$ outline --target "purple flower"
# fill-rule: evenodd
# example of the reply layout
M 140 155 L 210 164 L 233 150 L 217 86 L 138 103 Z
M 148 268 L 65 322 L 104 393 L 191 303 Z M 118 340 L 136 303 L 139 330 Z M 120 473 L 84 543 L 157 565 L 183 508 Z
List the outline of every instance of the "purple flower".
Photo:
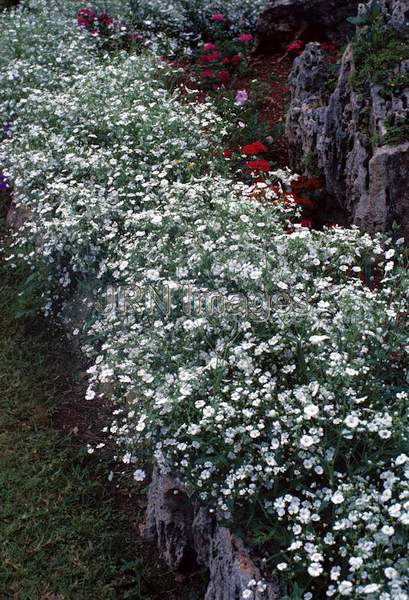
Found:
M 0 192 L 5 192 L 9 190 L 10 188 L 10 186 L 7 178 L 4 174 L 0 172 Z
M 243 106 L 248 100 L 248 94 L 246 90 L 238 90 L 235 99 L 235 104 L 238 106 Z

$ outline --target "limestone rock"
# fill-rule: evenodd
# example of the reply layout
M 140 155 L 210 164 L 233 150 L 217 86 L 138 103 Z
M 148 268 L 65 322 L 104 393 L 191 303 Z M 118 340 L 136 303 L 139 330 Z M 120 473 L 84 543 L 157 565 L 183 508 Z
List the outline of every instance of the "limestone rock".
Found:
M 304 53 L 296 59 L 290 77 L 291 101 L 286 127 L 290 150 L 290 162 L 292 168 L 307 175 L 320 175 L 324 178 L 326 190 L 349 215 L 350 221 L 368 231 L 381 231 L 390 227 L 394 221 L 400 224 L 403 233 L 409 240 L 409 199 L 407 185 L 409 174 L 409 164 L 408 139 L 397 140 L 395 145 L 390 143 L 387 132 L 392 126 L 396 128 L 409 123 L 409 87 L 397 86 L 396 90 L 385 92 L 384 86 L 373 83 L 366 86 L 366 91 L 354 89 L 351 79 L 355 72 L 355 67 L 352 46 L 348 46 L 343 56 L 339 72 L 336 79 L 324 53 L 318 44 L 308 44 Z M 386 0 L 383 5 L 390 24 L 395 23 L 398 28 L 404 27 L 409 10 L 409 0 Z M 406 82 L 409 76 L 409 60 L 405 60 L 392 71 L 391 75 Z
M 155 467 L 148 497 L 148 504 L 145 527 L 145 535 L 148 539 L 156 541 L 161 554 L 168 566 L 175 569 L 194 561 L 209 568 L 209 584 L 204 600 L 241 600 L 244 591 L 248 590 L 252 592 L 251 600 L 278 600 L 280 596 L 276 582 L 266 582 L 241 541 L 226 528 L 219 525 L 214 517 L 204 508 L 191 503 L 187 491 L 177 480 L 163 474 Z M 260 585 L 248 586 L 255 581 Z
M 185 489 L 177 480 L 161 474 L 158 469 L 155 469 L 149 491 L 144 536 L 151 541 L 156 540 L 162 557 L 168 566 L 174 569 L 181 567 L 184 561 L 191 559 L 194 554 L 192 525 L 194 516 L 193 509 Z
M 280 596 L 278 586 L 272 583 L 261 582 L 260 588 L 256 585 L 248 586 L 253 581 L 260 582 L 262 578 L 259 570 L 251 559 L 241 540 L 236 537 L 225 527 L 216 527 L 210 541 L 210 551 L 208 564 L 210 573 L 210 580 L 206 595 L 204 600 L 232 600 L 243 597 L 243 592 L 250 589 L 253 593 L 250 600 L 277 600 Z
M 310 41 L 314 40 L 323 41 L 327 39 L 337 42 L 344 42 L 349 32 L 353 33 L 353 26 L 347 22 L 348 16 L 355 15 L 360 0 L 271 0 L 258 19 L 257 28 L 257 47 L 262 50 L 284 48 L 297 37 Z
M 355 215 L 355 223 L 363 228 L 375 230 L 383 230 L 389 228 L 393 221 L 402 224 L 403 232 L 409 241 L 409 188 L 408 184 L 409 166 L 409 140 L 408 142 L 394 147 L 386 146 L 381 148 L 377 148 L 369 163 L 369 188 L 368 193 L 358 205 Z

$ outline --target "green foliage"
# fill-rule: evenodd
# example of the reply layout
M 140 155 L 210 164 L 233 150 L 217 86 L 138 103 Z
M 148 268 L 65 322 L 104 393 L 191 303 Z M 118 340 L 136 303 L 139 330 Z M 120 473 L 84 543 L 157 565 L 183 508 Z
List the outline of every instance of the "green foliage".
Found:
M 398 145 L 405 142 L 409 141 L 409 119 L 408 119 L 398 124 L 387 123 L 387 131 L 383 139 L 384 145 Z
M 381 93 L 383 97 L 387 99 L 397 95 L 407 88 L 409 88 L 409 73 L 401 73 L 391 77 L 386 83 L 384 88 Z
M 369 129 L 370 121 L 370 110 L 368 106 L 366 106 L 360 111 L 358 125 L 359 130 L 363 133 L 368 133 Z
M 379 0 L 374 0 L 371 5 L 366 8 L 366 12 L 360 16 L 352 17 L 348 17 L 347 21 L 356 26 L 367 26 L 372 28 L 378 26 L 382 23 L 383 19 L 383 14 L 381 5 Z
M 318 165 L 317 157 L 311 152 L 310 152 L 305 155 L 304 160 L 304 165 L 309 175 L 319 178 L 322 174 L 320 169 Z
M 399 34 L 392 30 L 386 32 L 382 30 L 377 31 L 375 30 L 369 38 L 357 39 L 353 44 L 353 49 L 356 71 L 352 78 L 352 83 L 355 88 L 362 89 L 371 83 L 384 84 L 390 76 L 392 71 L 403 61 L 409 58 L 409 41 L 407 37 Z
M 363 89 L 369 84 L 373 83 L 384 84 L 391 75 L 392 70 L 403 61 L 409 58 L 409 38 L 406 32 L 397 31 L 387 24 L 380 2 L 376 2 L 367 10 L 366 14 L 350 21 L 362 27 L 353 44 L 353 49 L 356 71 L 352 77 L 352 84 L 358 89 Z

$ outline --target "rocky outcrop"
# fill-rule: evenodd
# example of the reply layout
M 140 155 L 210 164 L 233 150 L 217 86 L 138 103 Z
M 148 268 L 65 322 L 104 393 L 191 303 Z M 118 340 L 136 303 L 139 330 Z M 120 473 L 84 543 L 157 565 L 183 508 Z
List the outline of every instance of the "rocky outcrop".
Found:
M 385 230 L 395 222 L 400 225 L 405 236 L 409 238 L 409 135 L 409 60 L 405 60 L 391 70 L 389 81 L 397 83 L 392 85 L 367 82 L 363 88 L 355 85 L 354 80 L 356 69 L 352 44 L 348 46 L 343 56 L 339 72 L 334 80 L 334 71 L 325 52 L 318 43 L 308 44 L 303 55 L 296 59 L 290 77 L 291 103 L 287 119 L 286 130 L 290 148 L 290 160 L 292 168 L 307 175 L 319 175 L 324 178 L 326 190 L 342 208 L 348 212 L 351 221 L 365 230 Z M 388 11 L 389 24 L 399 28 L 404 27 L 409 10 L 409 0 L 391 0 L 383 4 Z
M 244 547 L 243 543 L 225 527 L 220 526 L 208 511 L 193 504 L 185 488 L 175 479 L 161 474 L 159 470 L 155 469 L 150 487 L 145 528 L 145 535 L 147 539 L 156 541 L 162 556 L 168 565 L 172 569 L 187 567 L 195 562 L 209 568 L 209 584 L 204 600 L 233 600 L 245 598 L 249 600 L 277 600 L 281 597 L 276 583 L 264 581 L 260 572 Z
M 271 0 L 258 19 L 257 28 L 257 47 L 261 50 L 275 50 L 285 47 L 296 38 L 300 38 L 308 42 L 313 40 L 320 41 L 330 40 L 336 42 L 344 41 L 349 33 L 353 33 L 353 26 L 347 22 L 347 18 L 356 13 L 360 0 Z

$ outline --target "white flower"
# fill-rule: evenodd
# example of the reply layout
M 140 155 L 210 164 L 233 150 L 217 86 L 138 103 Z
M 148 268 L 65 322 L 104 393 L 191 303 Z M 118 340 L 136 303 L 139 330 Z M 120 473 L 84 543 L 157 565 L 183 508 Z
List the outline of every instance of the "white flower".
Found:
M 384 569 L 385 576 L 389 579 L 394 579 L 398 577 L 398 573 L 395 568 L 390 567 L 388 567 Z
M 332 495 L 331 499 L 332 503 L 336 505 L 341 504 L 343 503 L 345 499 L 344 496 L 341 491 L 337 491 Z
M 250 431 L 250 437 L 254 439 L 260 437 L 260 431 L 257 429 L 255 429 Z
M 318 345 L 322 343 L 324 341 L 330 338 L 326 335 L 320 335 L 322 336 L 316 335 L 309 337 L 309 341 L 314 345 Z
M 134 480 L 138 482 L 140 482 L 144 480 L 146 476 L 145 471 L 140 469 L 138 469 L 134 471 L 133 476 Z
M 363 559 L 360 557 L 352 557 L 349 559 L 349 563 L 351 567 L 351 570 L 355 571 L 356 570 L 360 569 L 363 564 Z
M 391 517 L 397 518 L 400 516 L 402 508 L 401 504 L 397 503 L 389 507 L 388 512 Z M 391 493 L 389 490 L 389 497 L 391 497 Z
M 357 428 L 359 424 L 359 418 L 354 415 L 349 415 L 344 421 L 345 424 L 348 428 L 353 429 Z
M 311 404 L 309 404 L 304 407 L 304 413 L 307 418 L 312 418 L 318 415 L 319 414 L 319 410 L 318 406 Z
M 378 584 L 369 584 L 364 587 L 362 591 L 365 594 L 371 594 L 375 593 L 379 591 L 380 587 Z
M 96 395 L 95 391 L 90 388 L 89 388 L 86 393 L 85 398 L 86 400 L 90 400 L 94 399 Z
M 209 406 L 206 406 L 203 411 L 203 415 L 205 418 L 209 418 L 213 416 L 215 414 L 215 410 L 213 407 Z
M 287 563 L 283 562 L 282 562 L 278 564 L 277 563 L 277 568 L 279 571 L 283 571 L 287 569 L 288 567 Z
M 409 457 L 405 454 L 401 454 L 396 458 L 395 463 L 396 465 L 400 465 L 404 464 L 409 461 Z
M 310 448 L 313 444 L 314 446 L 314 438 L 308 435 L 303 435 L 300 440 L 300 444 L 303 449 L 305 449 Z
M 351 582 L 344 580 L 338 585 L 338 591 L 341 596 L 346 596 L 351 594 L 353 590 L 353 585 Z
M 384 525 L 381 530 L 383 534 L 389 537 L 393 536 L 395 532 L 394 528 L 390 526 Z
M 322 574 L 324 569 L 320 563 L 311 563 L 308 568 L 308 572 L 311 577 L 317 577 Z

